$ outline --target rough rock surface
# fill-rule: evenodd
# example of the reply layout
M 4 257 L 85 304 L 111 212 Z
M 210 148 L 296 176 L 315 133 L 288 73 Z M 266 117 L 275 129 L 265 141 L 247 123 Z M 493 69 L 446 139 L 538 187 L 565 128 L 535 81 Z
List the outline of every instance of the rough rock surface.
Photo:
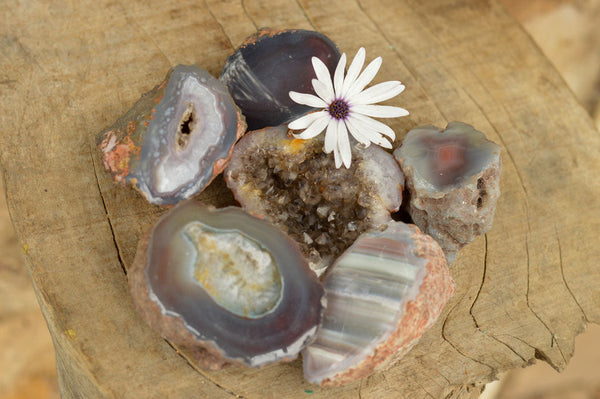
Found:
M 500 194 L 500 180 L 501 168 L 500 147 L 487 139 L 483 133 L 476 130 L 471 126 L 460 122 L 450 122 L 445 130 L 430 125 L 413 129 L 406 136 L 401 146 L 393 152 L 406 177 L 406 186 L 409 193 L 408 211 L 414 223 L 438 242 L 444 251 L 449 262 L 453 262 L 458 250 L 489 230 L 492 226 L 497 201 Z

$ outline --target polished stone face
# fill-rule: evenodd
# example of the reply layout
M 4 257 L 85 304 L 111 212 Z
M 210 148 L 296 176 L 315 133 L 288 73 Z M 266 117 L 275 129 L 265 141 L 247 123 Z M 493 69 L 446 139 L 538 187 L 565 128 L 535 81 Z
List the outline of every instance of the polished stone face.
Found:
M 415 186 L 424 189 L 446 191 L 467 182 L 471 177 L 480 173 L 492 159 L 497 158 L 499 153 L 499 147 L 494 143 L 486 139 L 484 134 L 463 123 L 451 122 L 446 130 L 441 130 L 433 126 L 427 126 L 414 129 L 409 132 L 404 139 L 401 147 L 394 152 L 397 158 L 402 158 L 405 165 L 414 169 Z
M 316 78 L 311 61 L 313 56 L 322 60 L 332 73 L 341 55 L 333 42 L 321 33 L 303 30 L 270 31 L 264 30 L 254 37 L 250 38 L 231 56 L 227 60 L 220 79 L 228 88 L 234 100 L 245 116 L 250 131 L 270 126 L 277 126 L 289 122 L 310 111 L 310 107 L 293 102 L 289 96 L 289 91 L 308 93 L 313 91 L 311 81 Z
M 153 111 L 153 117 L 149 124 L 141 151 L 138 167 L 133 172 L 131 178 L 136 180 L 137 186 L 152 203 L 166 204 L 174 204 L 199 192 L 207 185 L 222 168 L 220 164 L 228 158 L 232 147 L 238 137 L 238 116 L 235 106 L 224 85 L 199 67 L 179 65 L 172 71 L 163 97 Z
M 435 319 L 454 290 L 442 251 L 434 241 L 420 232 L 414 225 L 391 221 L 380 228 L 362 234 L 356 241 L 331 267 L 324 280 L 328 303 L 316 340 L 303 351 L 304 376 L 310 382 L 326 385 L 340 385 L 368 375 L 378 368 L 390 364 L 398 355 L 413 345 Z M 411 310 L 416 302 L 421 306 L 416 320 Z M 428 299 L 430 289 L 438 291 L 433 300 Z
M 293 359 L 305 345 L 311 341 L 321 320 L 323 288 L 295 245 L 285 234 L 266 221 L 254 217 L 237 208 L 210 209 L 196 202 L 188 201 L 175 207 L 159 221 L 152 233 L 147 250 L 147 262 L 144 273 L 151 306 L 158 307 L 167 338 L 177 339 L 179 335 L 175 329 L 184 325 L 186 330 L 194 336 L 197 344 L 218 351 L 225 358 L 256 367 L 276 361 Z

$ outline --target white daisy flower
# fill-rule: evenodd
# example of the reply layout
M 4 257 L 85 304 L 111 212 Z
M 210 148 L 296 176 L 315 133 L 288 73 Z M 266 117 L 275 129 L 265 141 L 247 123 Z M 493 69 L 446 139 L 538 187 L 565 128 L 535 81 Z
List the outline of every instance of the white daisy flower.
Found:
M 360 143 L 366 147 L 373 143 L 386 148 L 393 148 L 388 138 L 393 142 L 395 134 L 392 128 L 370 117 L 388 118 L 405 116 L 410 112 L 400 107 L 377 105 L 373 104 L 394 97 L 402 92 L 405 87 L 400 81 L 387 81 L 363 90 L 374 78 L 382 63 L 381 56 L 375 59 L 360 73 L 365 60 L 366 51 L 361 46 L 349 67 L 345 76 L 346 57 L 345 53 L 341 56 L 332 80 L 326 65 L 316 56 L 311 59 L 317 78 L 311 81 L 316 95 L 289 91 L 290 98 L 297 103 L 322 109 L 303 116 L 288 124 L 288 128 L 293 130 L 306 129 L 293 137 L 304 139 L 314 138 L 326 129 L 324 153 L 334 153 L 335 164 L 338 169 L 343 163 L 346 168 L 350 168 L 352 155 L 348 132 Z

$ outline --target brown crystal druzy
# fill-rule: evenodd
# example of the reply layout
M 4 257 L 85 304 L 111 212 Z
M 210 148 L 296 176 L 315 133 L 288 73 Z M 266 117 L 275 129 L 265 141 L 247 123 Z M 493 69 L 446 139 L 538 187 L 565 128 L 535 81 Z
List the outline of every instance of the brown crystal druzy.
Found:
M 244 208 L 271 221 L 283 229 L 298 243 L 313 269 L 319 274 L 363 232 L 390 220 L 390 213 L 399 208 L 404 181 L 402 173 L 392 156 L 379 147 L 371 146 L 365 149 L 354 148 L 352 167 L 335 169 L 333 155 L 323 153 L 323 139 L 306 140 L 294 139 L 288 136 L 286 127 L 281 126 L 252 132 L 246 135 L 235 147 L 231 162 L 225 171 L 225 180 L 237 199 Z

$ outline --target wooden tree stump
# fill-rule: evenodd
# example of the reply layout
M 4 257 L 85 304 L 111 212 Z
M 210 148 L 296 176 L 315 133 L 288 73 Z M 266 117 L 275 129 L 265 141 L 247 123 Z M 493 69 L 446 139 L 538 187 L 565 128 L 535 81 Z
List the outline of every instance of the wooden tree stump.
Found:
M 60 387 L 63 397 L 174 398 L 232 397 L 257 398 L 355 398 L 477 397 L 484 384 L 496 378 L 500 372 L 542 359 L 560 371 L 572 356 L 575 336 L 590 322 L 600 322 L 600 246 L 597 238 L 600 232 L 600 135 L 552 66 L 515 21 L 495 1 L 333 0 L 192 1 L 128 2 L 100 0 L 61 4 L 47 0 L 38 2 L 13 2 L 2 7 L 0 78 L 0 160 L 11 216 L 26 254 L 29 270 L 56 348 Z M 228 54 L 260 27 L 316 29 L 331 37 L 350 57 L 363 45 L 369 59 L 382 55 L 384 62 L 378 80 L 402 80 L 408 89 L 392 102 L 410 110 L 411 116 L 391 122 L 400 139 L 413 127 L 426 124 L 444 125 L 454 119 L 472 124 L 503 147 L 502 192 L 493 229 L 460 252 L 451 271 L 458 290 L 437 323 L 408 355 L 390 370 L 342 388 L 322 390 L 303 381 L 299 361 L 258 370 L 237 367 L 211 373 L 193 369 L 177 351 L 144 324 L 134 310 L 127 289 L 125 269 L 131 263 L 139 237 L 164 210 L 147 204 L 133 189 L 113 186 L 98 160 L 91 138 L 129 109 L 142 94 L 156 85 L 172 65 L 196 63 L 217 76 Z M 202 196 L 207 201 L 232 201 L 220 178 Z

